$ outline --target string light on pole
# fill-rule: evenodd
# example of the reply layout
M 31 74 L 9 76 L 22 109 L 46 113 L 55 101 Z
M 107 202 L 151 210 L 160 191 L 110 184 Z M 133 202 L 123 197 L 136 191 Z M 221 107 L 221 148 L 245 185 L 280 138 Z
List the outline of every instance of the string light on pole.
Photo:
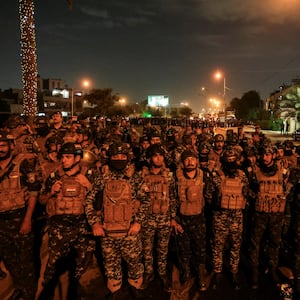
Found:
M 21 30 L 21 60 L 22 70 L 23 92 L 23 103 L 24 111 L 25 115 L 31 116 L 35 116 L 37 112 L 37 67 L 36 44 L 35 36 L 34 13 L 34 5 L 33 0 L 19 0 L 20 32 Z

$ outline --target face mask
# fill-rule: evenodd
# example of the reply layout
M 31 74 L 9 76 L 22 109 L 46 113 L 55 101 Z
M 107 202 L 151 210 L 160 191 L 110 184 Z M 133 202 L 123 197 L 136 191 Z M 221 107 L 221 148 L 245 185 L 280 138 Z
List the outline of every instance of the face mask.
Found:
M 235 161 L 233 162 L 223 162 L 222 165 L 224 173 L 231 174 L 235 173 L 236 169 L 237 171 L 238 166 L 236 162 Z
M 127 164 L 128 161 L 126 160 L 111 160 L 109 164 L 111 168 L 117 171 L 120 171 L 126 168 Z
M 287 156 L 291 156 L 293 154 L 292 150 L 284 150 L 284 155 Z

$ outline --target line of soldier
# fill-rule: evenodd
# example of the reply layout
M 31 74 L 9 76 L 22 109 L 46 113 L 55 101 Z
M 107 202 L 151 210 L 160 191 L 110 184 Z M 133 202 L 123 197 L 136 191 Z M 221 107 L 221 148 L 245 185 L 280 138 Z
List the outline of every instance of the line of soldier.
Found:
M 224 266 L 224 250 L 228 247 L 230 279 L 234 289 L 240 289 L 239 271 L 241 251 L 247 255 L 251 271 L 250 286 L 257 290 L 261 273 L 260 265 L 261 245 L 266 245 L 268 260 L 267 268 L 275 285 L 281 281 L 278 275 L 279 258 L 282 236 L 293 250 L 293 261 L 296 293 L 300 288 L 300 235 L 298 189 L 299 171 L 293 145 L 290 141 L 274 146 L 257 128 L 250 139 L 243 138 L 242 132 L 228 134 L 227 139 L 221 134 L 214 135 L 210 127 L 195 131 L 187 127 L 182 137 L 174 127 L 163 133 L 150 126 L 144 128 L 144 134 L 139 140 L 137 132 L 126 119 L 108 129 L 100 122 L 94 130 L 77 122 L 68 127 L 64 126 L 61 112 L 56 112 L 51 119 L 52 123 L 50 127 L 44 117 L 37 117 L 32 128 L 20 116 L 12 117 L 0 133 L 0 237 L 3 242 L 0 246 L 0 255 L 11 275 L 16 289 L 11 299 L 35 299 L 37 285 L 34 262 L 34 234 L 42 235 L 36 224 L 46 216 L 47 246 L 49 256 L 43 278 L 43 289 L 38 298 L 49 297 L 58 268 L 58 263 L 75 250 L 76 255 L 71 274 L 78 287 L 78 297 L 83 296 L 84 291 L 78 282 L 87 268 L 96 249 L 95 240 L 89 234 L 99 237 L 109 299 L 118 299 L 126 277 L 134 297 L 141 299 L 157 275 L 165 291 L 172 291 L 171 273 L 167 266 L 170 260 L 179 271 L 179 285 L 184 286 L 196 286 L 198 291 L 208 290 L 208 271 L 213 274 L 210 288 L 217 289 L 222 277 Z M 172 242 L 175 247 L 176 259 L 170 257 Z M 126 276 L 122 262 L 126 263 Z

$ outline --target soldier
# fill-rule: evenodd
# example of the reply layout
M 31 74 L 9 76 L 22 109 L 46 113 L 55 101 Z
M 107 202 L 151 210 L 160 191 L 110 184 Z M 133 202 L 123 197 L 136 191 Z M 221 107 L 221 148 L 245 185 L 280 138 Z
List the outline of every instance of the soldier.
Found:
M 248 180 L 244 172 L 238 169 L 238 155 L 235 149 L 231 146 L 227 146 L 224 150 L 221 157 L 221 170 L 213 173 L 213 183 L 215 187 L 215 193 L 216 197 L 213 200 L 213 216 L 212 227 L 214 238 L 212 248 L 212 258 L 214 277 L 212 281 L 212 286 L 214 290 L 220 282 L 223 263 L 223 252 L 226 240 L 230 239 L 230 253 L 229 264 L 231 275 L 232 284 L 235 289 L 240 289 L 238 272 L 239 268 L 240 250 L 242 241 L 243 225 L 243 210 L 246 204 L 246 196 L 248 192 Z
M 133 165 L 129 164 L 128 157 L 128 145 L 120 142 L 115 142 L 109 146 L 108 154 L 109 158 L 108 164 L 103 168 L 103 172 L 95 181 L 92 189 L 86 199 L 86 213 L 89 224 L 91 225 L 94 236 L 101 236 L 101 246 L 107 280 L 107 286 L 110 292 L 110 299 L 119 299 L 123 279 L 122 272 L 122 259 L 126 262 L 128 273 L 128 282 L 135 294 L 141 286 L 143 281 L 142 246 L 141 237 L 139 233 L 144 216 L 143 209 L 137 207 L 139 203 L 137 193 L 137 189 L 140 184 L 141 180 L 134 171 Z
M 144 167 L 141 173 L 144 180 L 141 190 L 148 195 L 146 198 L 148 209 L 148 213 L 147 218 L 142 227 L 143 247 L 143 252 L 145 268 L 144 283 L 143 288 L 146 288 L 154 278 L 154 259 L 153 257 L 154 239 L 157 235 L 157 259 L 158 273 L 166 291 L 170 291 L 170 280 L 167 273 L 167 261 L 168 247 L 172 226 L 181 230 L 175 219 L 177 207 L 175 192 L 175 183 L 173 173 L 171 173 L 169 169 L 165 167 L 164 158 L 165 151 L 160 144 L 152 144 L 147 151 L 147 155 L 150 164 L 149 168 Z
M 256 191 L 257 195 L 250 242 L 249 253 L 250 263 L 252 270 L 252 288 L 257 290 L 259 279 L 259 261 L 260 247 L 263 237 L 266 238 L 265 234 L 267 233 L 268 243 L 269 272 L 274 282 L 278 285 L 279 281 L 277 273 L 279 250 L 281 241 L 282 227 L 285 218 L 286 196 L 289 194 L 290 186 L 287 181 L 288 177 L 288 171 L 279 164 L 276 163 L 275 158 L 276 154 L 274 148 L 267 144 L 262 150 L 259 166 L 255 172 L 258 190 Z
M 14 140 L 11 135 L 1 130 L 0 135 L 0 241 L 0 255 L 11 275 L 15 289 L 12 299 L 21 299 L 30 300 L 34 299 L 36 290 L 35 270 L 33 253 L 34 239 L 32 232 L 33 225 L 32 222 L 32 216 L 35 208 L 38 192 L 41 187 L 40 171 L 31 169 L 23 155 L 17 155 L 13 154 L 14 144 Z
M 51 285 L 57 270 L 57 263 L 62 259 L 68 256 L 72 250 L 76 250 L 76 264 L 74 274 L 75 284 L 76 282 L 79 294 L 80 290 L 79 280 L 86 268 L 85 261 L 88 243 L 87 230 L 87 224 L 84 211 L 84 206 L 86 193 L 91 187 L 91 183 L 84 174 L 81 173 L 80 161 L 82 156 L 82 149 L 73 143 L 66 143 L 61 148 L 59 153 L 61 158 L 61 167 L 56 171 L 50 174 L 46 183 L 45 189 L 41 198 L 46 198 L 46 210 L 49 216 L 47 227 L 48 237 L 48 248 L 49 256 L 44 274 L 44 293 L 51 289 Z
M 191 266 L 193 265 L 198 276 L 199 289 L 203 291 L 207 289 L 205 281 L 206 273 L 206 269 L 205 265 L 206 261 L 206 228 L 204 212 L 204 208 L 205 202 L 203 194 L 204 187 L 203 176 L 203 172 L 199 167 L 196 153 L 191 150 L 185 150 L 181 155 L 183 167 L 177 169 L 176 173 L 178 192 L 179 204 L 179 213 L 177 217 L 177 220 L 181 227 L 179 227 L 177 238 L 179 250 L 179 258 L 181 265 L 183 283 L 186 282 L 192 278 Z
M 209 153 L 209 160 L 214 162 L 215 164 L 215 168 L 220 169 L 220 157 L 224 149 L 225 144 L 225 140 L 223 135 L 221 134 L 216 134 L 213 138 L 213 148 Z

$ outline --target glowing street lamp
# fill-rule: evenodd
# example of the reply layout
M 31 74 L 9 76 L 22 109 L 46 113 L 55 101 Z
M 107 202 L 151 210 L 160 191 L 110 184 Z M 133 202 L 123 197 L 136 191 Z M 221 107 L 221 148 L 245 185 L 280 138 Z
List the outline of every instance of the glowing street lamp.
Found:
M 223 94 L 224 108 L 225 110 L 226 104 L 226 89 L 228 89 L 228 87 L 226 85 L 226 79 L 224 73 L 220 71 L 216 71 L 214 74 L 214 78 L 219 81 L 223 79 Z
M 71 90 L 71 116 L 75 115 L 74 114 L 74 98 L 75 94 L 77 96 L 81 96 L 84 94 L 81 92 L 75 92 L 73 88 Z M 81 80 L 81 86 L 85 88 L 86 90 L 89 86 L 90 88 L 91 81 L 86 79 L 85 78 L 82 82 Z

